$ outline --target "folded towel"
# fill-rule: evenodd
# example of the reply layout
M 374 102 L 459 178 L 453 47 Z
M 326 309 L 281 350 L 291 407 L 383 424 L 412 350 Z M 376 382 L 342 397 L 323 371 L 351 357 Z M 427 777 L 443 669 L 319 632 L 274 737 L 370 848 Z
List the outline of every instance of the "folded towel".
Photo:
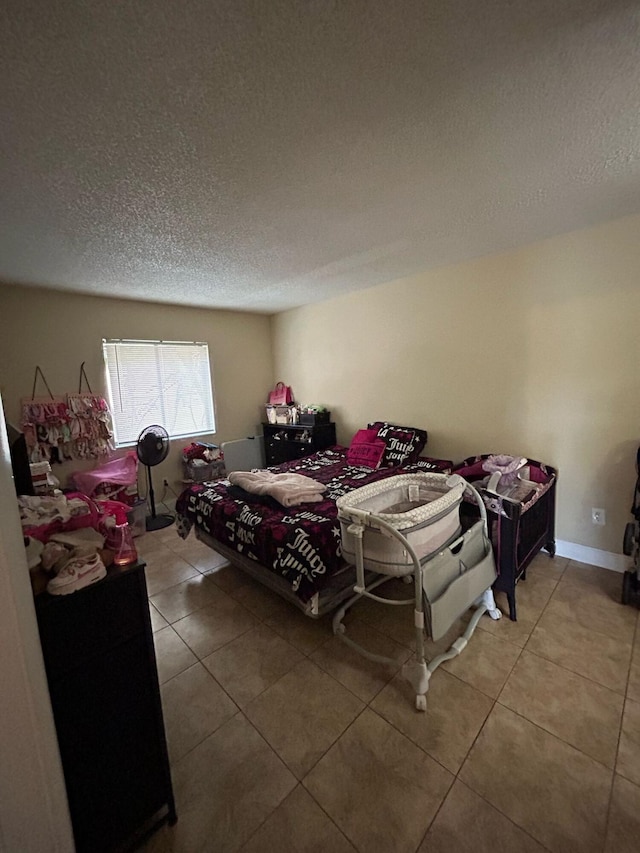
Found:
M 229 480 L 232 485 L 238 486 L 253 494 L 269 495 L 279 502 L 282 506 L 289 507 L 303 503 L 318 502 L 323 500 L 323 494 L 326 490 L 326 486 L 306 476 L 294 473 L 277 474 L 269 471 L 263 471 L 243 472 L 237 471 L 229 473 Z

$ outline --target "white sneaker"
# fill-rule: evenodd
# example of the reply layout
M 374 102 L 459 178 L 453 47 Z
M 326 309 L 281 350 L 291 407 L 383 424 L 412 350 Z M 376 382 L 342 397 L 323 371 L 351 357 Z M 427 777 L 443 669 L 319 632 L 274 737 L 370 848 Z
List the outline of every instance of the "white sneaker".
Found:
M 71 593 L 100 580 L 106 576 L 106 569 L 100 557 L 96 552 L 89 556 L 85 555 L 74 557 L 63 567 L 57 575 L 48 582 L 47 591 L 53 595 L 63 595 Z

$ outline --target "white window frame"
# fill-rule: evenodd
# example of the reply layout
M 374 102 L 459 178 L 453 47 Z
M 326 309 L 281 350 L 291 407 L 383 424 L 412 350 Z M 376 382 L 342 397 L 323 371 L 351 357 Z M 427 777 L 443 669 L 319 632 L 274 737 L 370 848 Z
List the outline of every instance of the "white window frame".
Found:
M 175 439 L 216 434 L 215 404 L 208 344 L 203 342 L 151 340 L 102 339 L 108 400 L 110 405 L 116 448 L 135 446 L 139 434 L 147 426 L 157 423 L 166 429 L 170 438 Z M 141 369 L 143 364 L 146 372 L 144 380 L 137 377 L 135 368 Z M 184 405 L 175 406 L 178 397 L 183 397 Z M 175 358 L 184 347 L 184 360 Z M 195 369 L 189 370 L 189 358 Z

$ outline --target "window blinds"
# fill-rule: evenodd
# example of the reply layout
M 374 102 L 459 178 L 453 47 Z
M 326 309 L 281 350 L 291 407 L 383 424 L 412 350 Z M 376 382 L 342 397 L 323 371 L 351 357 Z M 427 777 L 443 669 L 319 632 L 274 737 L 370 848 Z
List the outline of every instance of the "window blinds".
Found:
M 172 438 L 196 436 L 215 432 L 215 421 L 208 347 L 206 343 L 118 340 L 104 339 L 103 350 L 106 366 L 108 392 L 113 420 L 116 446 L 134 444 L 143 428 L 153 423 L 164 427 Z

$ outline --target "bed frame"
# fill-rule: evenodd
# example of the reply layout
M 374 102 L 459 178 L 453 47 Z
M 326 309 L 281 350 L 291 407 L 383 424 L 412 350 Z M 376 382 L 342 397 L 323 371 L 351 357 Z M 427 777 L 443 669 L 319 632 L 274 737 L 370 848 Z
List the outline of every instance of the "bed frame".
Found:
M 307 616 L 314 618 L 320 618 L 333 611 L 353 594 L 356 578 L 355 567 L 344 562 L 339 570 L 331 575 L 326 585 L 307 602 L 303 602 L 292 590 L 290 581 L 278 575 L 251 559 L 215 539 L 205 532 L 194 526 L 195 537 L 224 557 L 232 564 L 289 602 L 293 604 Z M 367 581 L 372 580 L 377 576 L 373 573 L 367 572 Z
M 519 581 L 526 581 L 527 568 L 538 552 L 545 548 L 552 558 L 555 554 L 555 495 L 557 472 L 549 466 L 545 466 L 551 477 L 551 482 L 536 499 L 526 506 L 506 499 L 487 503 L 490 536 L 493 540 L 498 577 L 493 587 L 494 591 L 504 591 L 507 597 L 510 620 L 517 621 L 516 586 Z M 305 603 L 293 591 L 289 581 L 217 540 L 194 526 L 194 533 L 198 539 L 226 558 L 229 562 L 294 605 L 306 615 L 313 618 L 319 618 L 335 610 L 352 595 L 356 581 L 355 567 L 344 562 L 339 570 L 332 575 L 324 588 Z M 368 572 L 367 583 L 375 579 L 376 574 Z M 463 503 L 463 517 L 470 510 Z M 531 464 L 541 465 L 532 460 Z

